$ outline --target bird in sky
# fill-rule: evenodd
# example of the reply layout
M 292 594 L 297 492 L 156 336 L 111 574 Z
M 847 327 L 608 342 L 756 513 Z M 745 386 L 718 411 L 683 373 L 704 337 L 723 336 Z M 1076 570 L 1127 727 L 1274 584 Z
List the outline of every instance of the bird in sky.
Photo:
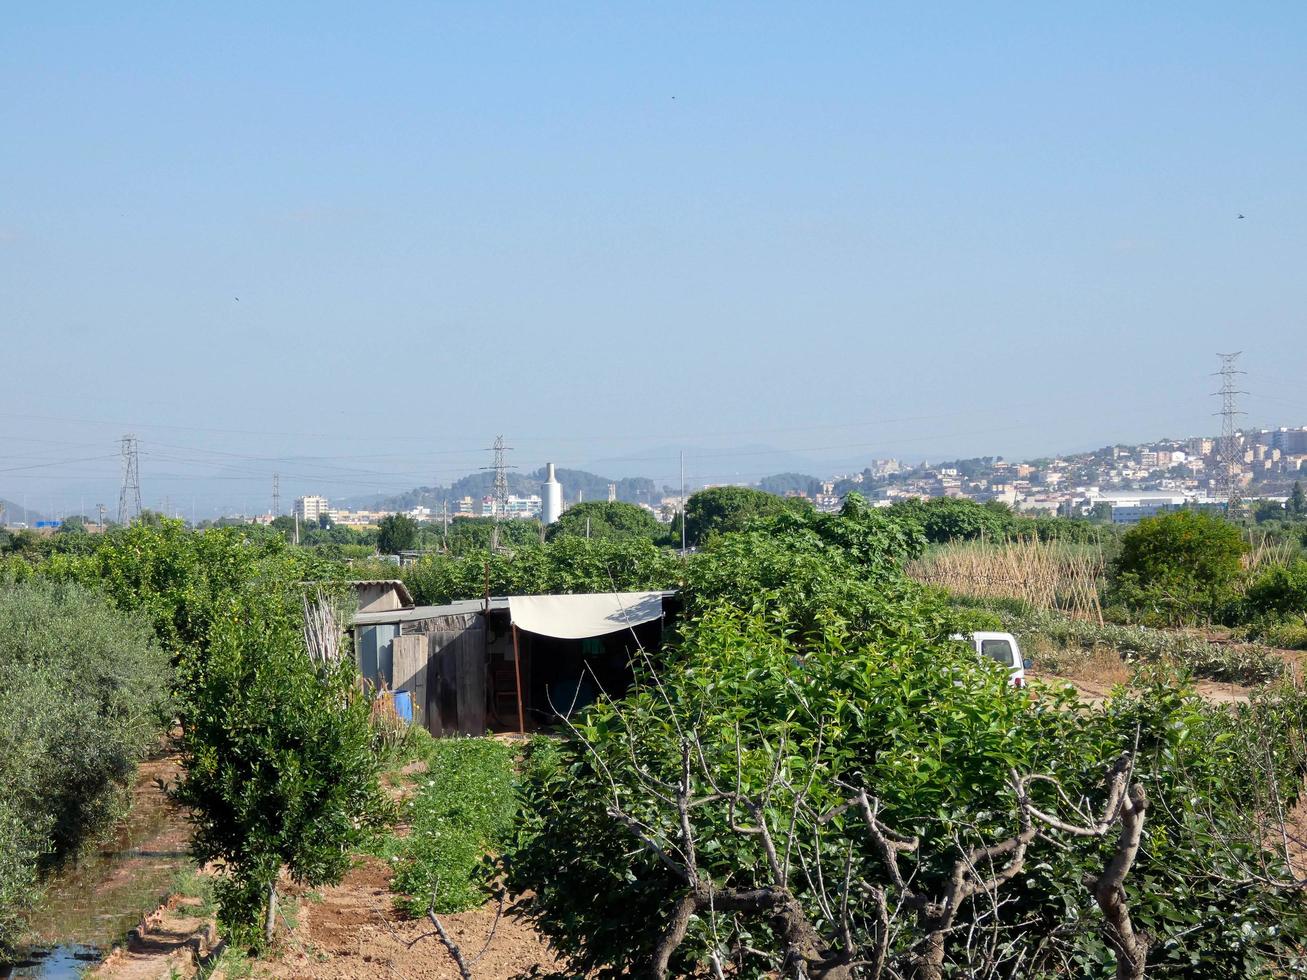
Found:
M 1237 215 L 1237 219 L 1241 220 L 1245 218 L 1244 214 L 1241 213 Z

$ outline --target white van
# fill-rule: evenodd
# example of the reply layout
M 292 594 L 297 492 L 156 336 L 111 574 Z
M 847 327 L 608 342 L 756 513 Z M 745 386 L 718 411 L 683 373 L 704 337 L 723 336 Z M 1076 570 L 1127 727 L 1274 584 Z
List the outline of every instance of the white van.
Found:
M 977 654 L 992 659 L 1010 670 L 1011 684 L 1016 687 L 1025 687 L 1025 672 L 1031 665 L 1030 661 L 1024 659 L 1016 639 L 1012 634 L 1001 632 L 976 632 L 967 636 L 956 635 L 952 638 L 972 645 Z

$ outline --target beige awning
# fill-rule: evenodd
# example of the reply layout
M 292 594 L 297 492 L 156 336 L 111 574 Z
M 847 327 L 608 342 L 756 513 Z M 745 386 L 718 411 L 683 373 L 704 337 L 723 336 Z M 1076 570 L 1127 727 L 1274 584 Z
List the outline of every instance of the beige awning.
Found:
M 509 597 L 510 616 L 514 625 L 521 630 L 561 639 L 578 639 L 609 634 L 661 618 L 663 611 L 663 592 L 627 592 L 594 594 L 526 596 Z

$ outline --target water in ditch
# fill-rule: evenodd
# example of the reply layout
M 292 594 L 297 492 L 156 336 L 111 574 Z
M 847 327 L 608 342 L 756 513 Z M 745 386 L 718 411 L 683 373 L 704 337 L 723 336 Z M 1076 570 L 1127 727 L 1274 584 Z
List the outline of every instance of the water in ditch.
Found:
M 86 971 L 168 896 L 179 872 L 191 866 L 187 849 L 188 829 L 183 815 L 170 805 L 155 779 L 174 780 L 177 772 L 175 759 L 166 757 L 141 764 L 130 809 L 112 837 L 48 880 L 42 900 L 30 918 L 30 942 L 8 963 L 0 963 L 0 980 L 12 978 L 41 978 L 45 980 L 73 980 Z

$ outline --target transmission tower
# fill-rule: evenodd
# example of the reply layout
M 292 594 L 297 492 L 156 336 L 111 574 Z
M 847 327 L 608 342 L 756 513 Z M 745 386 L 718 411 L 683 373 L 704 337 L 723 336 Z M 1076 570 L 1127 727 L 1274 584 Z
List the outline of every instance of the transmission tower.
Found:
M 1227 501 L 1227 517 L 1233 519 L 1237 514 L 1241 489 L 1240 480 L 1243 462 L 1236 417 L 1244 413 L 1237 409 L 1237 396 L 1247 393 L 1236 388 L 1236 376 L 1245 373 L 1234 366 L 1241 352 L 1217 354 L 1221 361 L 1221 369 L 1215 374 L 1222 379 L 1221 388 L 1214 394 L 1222 399 L 1222 408 L 1219 414 L 1222 419 L 1222 429 L 1217 453 L 1218 473 L 1214 488 Z
M 130 524 L 131 520 L 140 515 L 142 508 L 139 475 L 139 454 L 137 438 L 132 433 L 122 437 L 121 446 L 123 477 L 119 500 L 118 517 L 119 523 L 125 525 Z
M 499 541 L 499 522 L 507 515 L 508 497 L 507 469 L 514 468 L 506 463 L 506 453 L 512 450 L 504 445 L 504 436 L 498 435 L 491 450 L 494 454 L 492 467 L 482 467 L 483 470 L 493 470 L 494 474 L 492 493 L 492 507 L 493 523 L 491 544 L 492 550 L 497 550 Z
M 280 515 L 280 500 L 279 473 L 274 473 L 272 477 L 272 515 L 274 518 Z

